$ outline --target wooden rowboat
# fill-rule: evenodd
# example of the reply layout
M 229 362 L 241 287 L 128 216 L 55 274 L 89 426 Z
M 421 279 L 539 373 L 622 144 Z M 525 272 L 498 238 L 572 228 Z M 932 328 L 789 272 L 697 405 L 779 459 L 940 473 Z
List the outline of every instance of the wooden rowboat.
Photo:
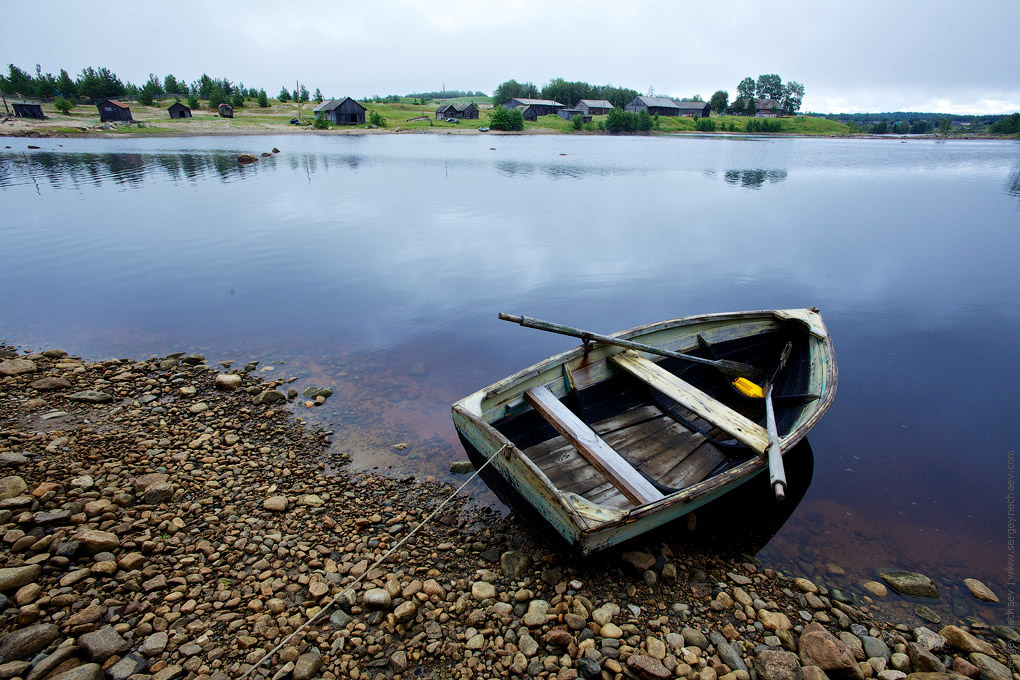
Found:
M 453 420 L 470 458 L 481 475 L 493 492 L 559 547 L 584 555 L 612 546 L 686 514 L 719 497 L 770 468 L 769 452 L 772 448 L 772 472 L 782 471 L 781 455 L 801 441 L 830 406 L 836 393 L 837 371 L 831 340 L 816 308 L 703 315 L 649 324 L 607 337 L 576 330 L 585 342 L 461 399 L 453 405 Z M 764 392 L 750 397 L 734 385 L 733 367 L 743 367 L 765 378 Z M 687 357 L 668 357 L 616 345 L 620 340 Z M 501 317 L 565 334 L 564 327 L 519 317 Z

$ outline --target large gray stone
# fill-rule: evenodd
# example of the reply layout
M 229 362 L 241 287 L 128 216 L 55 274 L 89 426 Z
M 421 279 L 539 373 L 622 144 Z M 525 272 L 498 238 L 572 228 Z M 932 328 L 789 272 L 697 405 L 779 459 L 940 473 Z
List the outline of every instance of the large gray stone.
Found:
M 833 635 L 817 622 L 812 622 L 806 626 L 799 640 L 798 647 L 801 661 L 803 666 L 816 666 L 822 669 L 831 680 L 864 680 L 862 670 L 858 667 L 855 657 L 846 644 Z
M 888 647 L 885 642 L 877 638 L 869 636 L 862 636 L 861 639 L 866 658 L 875 658 L 873 657 L 884 658 L 887 662 L 891 656 L 891 651 Z
M 131 676 L 144 671 L 148 666 L 147 660 L 143 657 L 134 653 L 130 653 L 121 658 L 106 671 L 110 680 L 126 680 Z
M 739 652 L 722 634 L 714 630 L 709 633 L 709 638 L 716 648 L 720 660 L 734 671 L 738 670 L 748 672 L 748 668 L 742 658 Z
M 29 659 L 33 657 L 58 638 L 60 634 L 58 626 L 44 623 L 30 626 L 13 631 L 0 640 L 0 656 L 5 662 Z
M 118 536 L 113 533 L 91 529 L 79 533 L 75 538 L 80 541 L 83 547 L 93 554 L 112 551 L 120 545 L 120 540 Z
M 990 656 L 979 652 L 975 652 L 970 655 L 970 661 L 979 668 L 981 680 L 1012 680 L 1012 674 L 1008 668 Z
M 37 371 L 37 366 L 33 361 L 26 359 L 13 358 L 0 362 L 0 375 L 5 376 L 13 376 Z
M 92 660 L 101 663 L 115 654 L 122 654 L 131 648 L 130 643 L 126 640 L 110 626 L 106 626 L 98 630 L 78 637 L 78 644 L 84 648 Z
M 0 568 L 0 592 L 5 592 L 22 587 L 37 580 L 42 570 L 41 566 L 36 564 L 18 567 Z
M 321 656 L 317 649 L 313 652 L 305 653 L 298 657 L 294 664 L 294 669 L 292 673 L 292 680 L 310 680 L 315 677 L 321 665 Z
M 887 584 L 899 593 L 903 595 L 931 598 L 939 598 L 938 591 L 934 582 L 926 575 L 914 572 L 900 570 L 881 572 L 879 575 Z
M 84 390 L 67 396 L 69 400 L 81 402 L 99 404 L 112 402 L 113 398 L 111 394 L 95 390 Z
M 27 493 L 28 489 L 26 482 L 20 476 L 8 476 L 0 479 L 0 499 L 8 499 L 17 497 Z
M 47 680 L 104 680 L 104 673 L 102 667 L 96 663 L 85 664 L 64 672 L 56 676 L 52 676 Z
M 507 551 L 502 554 L 500 558 L 500 566 L 503 573 L 507 578 L 518 579 L 530 569 L 532 563 L 532 559 L 530 555 L 526 553 L 515 551 Z
M 797 655 L 791 652 L 774 650 L 766 650 L 758 653 L 755 658 L 754 666 L 760 680 L 803 680 L 804 675 Z

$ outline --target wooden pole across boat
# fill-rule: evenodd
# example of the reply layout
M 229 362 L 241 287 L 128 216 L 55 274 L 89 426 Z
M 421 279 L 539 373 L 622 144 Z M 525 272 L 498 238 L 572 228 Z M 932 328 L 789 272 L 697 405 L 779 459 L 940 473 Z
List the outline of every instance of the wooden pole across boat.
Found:
M 768 384 L 765 391 L 766 411 L 766 427 L 769 444 L 767 455 L 769 465 L 770 483 L 774 490 L 777 500 L 784 500 L 786 493 L 787 483 L 780 444 L 772 399 L 772 385 Z
M 726 374 L 756 380 L 760 378 L 761 372 L 749 364 L 728 360 L 713 360 L 675 352 L 616 337 L 604 335 L 528 317 L 499 313 L 499 319 L 516 323 L 522 326 L 580 338 L 585 341 L 592 341 L 624 347 L 639 351 L 714 367 Z

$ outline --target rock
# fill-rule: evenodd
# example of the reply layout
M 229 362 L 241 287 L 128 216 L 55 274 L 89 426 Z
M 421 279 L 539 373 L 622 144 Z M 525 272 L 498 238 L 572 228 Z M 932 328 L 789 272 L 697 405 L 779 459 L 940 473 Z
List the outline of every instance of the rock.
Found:
M 14 376 L 27 373 L 35 372 L 37 368 L 36 364 L 32 361 L 27 359 L 12 358 L 0 362 L 0 376 Z
M 891 656 L 891 651 L 884 641 L 874 637 L 868 636 L 860 636 L 860 638 L 866 658 L 880 657 L 888 661 Z
M 397 623 L 405 622 L 414 619 L 417 613 L 417 606 L 414 601 L 405 601 L 396 607 L 394 611 L 394 618 Z
M 912 670 L 916 672 L 945 672 L 946 669 L 943 663 L 932 653 L 915 642 L 912 642 L 907 644 L 907 650 L 911 665 Z
M 674 676 L 661 662 L 651 657 L 638 654 L 634 654 L 627 658 L 626 666 L 639 677 L 645 680 L 667 680 Z
M 141 497 L 142 503 L 146 505 L 159 505 L 170 502 L 173 498 L 175 491 L 175 487 L 168 482 L 158 482 L 147 487 Z
M 256 396 L 255 401 L 260 404 L 273 404 L 286 402 L 286 396 L 281 392 L 274 390 L 265 390 Z
M 757 619 L 766 630 L 777 631 L 787 631 L 792 630 L 793 626 L 790 620 L 785 614 L 769 611 L 764 609 L 760 609 L 757 614 Z
M 239 154 L 237 157 L 238 162 L 241 164 L 249 164 L 254 163 L 258 161 L 258 157 L 252 154 Z
M 35 582 L 39 577 L 42 570 L 41 566 L 37 564 L 18 567 L 0 568 L 0 592 L 5 592 L 23 587 L 28 584 Z
M 496 591 L 495 586 L 484 581 L 477 581 L 472 584 L 471 590 L 472 596 L 475 600 L 481 601 L 493 598 L 496 596 Z
M 57 625 L 44 623 L 21 628 L 9 633 L 0 640 L 0 657 L 5 662 L 30 659 L 43 650 L 59 637 L 60 633 Z
M 539 648 L 538 642 L 532 638 L 530 634 L 524 633 L 526 634 L 521 635 L 518 641 L 518 647 L 525 656 L 529 658 L 533 657 L 537 652 Z
M 715 645 L 717 654 L 722 662 L 728 666 L 733 671 L 741 671 L 748 672 L 749 670 L 744 662 L 740 653 L 720 632 L 714 630 L 709 633 L 709 640 Z
M 25 481 L 20 476 L 10 476 L 0 479 L 0 500 L 14 498 L 24 495 L 28 492 L 28 487 Z
M 977 678 L 980 673 L 980 669 L 969 661 L 962 657 L 957 657 L 953 659 L 952 669 L 953 671 L 969 678 Z
M 106 626 L 96 631 L 78 637 L 78 644 L 85 649 L 91 659 L 96 662 L 101 663 L 115 654 L 121 654 L 130 649 L 131 644 L 110 626 Z
M 601 626 L 599 634 L 604 638 L 613 639 L 618 639 L 623 637 L 623 633 L 619 626 L 611 622 Z
M 150 657 L 154 657 L 159 655 L 166 649 L 169 639 L 167 632 L 157 632 L 148 636 L 139 648 L 139 652 L 144 655 Z
M 878 680 L 903 680 L 907 674 L 901 671 L 890 669 L 886 669 L 877 673 Z
M 932 624 L 939 624 L 942 620 L 940 615 L 928 606 L 920 604 L 914 607 L 915 614 L 920 618 Z
M 284 512 L 287 510 L 289 503 L 288 499 L 284 496 L 273 496 L 266 499 L 263 503 L 263 507 L 267 510 L 275 512 Z
M 214 383 L 216 388 L 225 391 L 231 391 L 235 390 L 241 386 L 243 382 L 242 376 L 235 374 L 227 374 L 221 373 L 216 375 Z
M 964 580 L 964 583 L 974 597 L 985 602 L 998 603 L 999 599 L 990 588 L 978 579 L 969 578 Z
M 370 608 L 382 610 L 390 607 L 392 602 L 392 598 L 389 592 L 382 588 L 374 588 L 365 592 L 363 599 L 364 605 Z
M 882 572 L 879 575 L 886 583 L 900 594 L 918 597 L 939 598 L 937 587 L 929 577 L 919 573 L 899 570 Z
M 468 474 L 474 472 L 474 465 L 469 461 L 454 461 L 450 466 L 449 470 L 451 474 Z
M 562 647 L 566 647 L 575 641 L 573 635 L 568 631 L 561 628 L 554 628 L 545 634 L 542 639 L 543 643 Z
M 925 627 L 914 628 L 913 633 L 916 643 L 925 650 L 934 652 L 941 651 L 947 643 L 946 638 Z
M 975 652 L 970 655 L 970 660 L 979 670 L 981 680 L 1012 680 L 1012 674 L 1008 668 L 990 656 L 979 652 Z
M 956 626 L 951 625 L 943 627 L 938 633 L 945 638 L 950 645 L 969 653 L 975 652 L 985 654 L 990 656 L 995 654 L 993 646 L 985 641 L 980 640 L 971 634 Z
M 888 595 L 888 591 L 885 585 L 879 582 L 871 580 L 872 581 L 867 581 L 861 584 L 862 588 L 867 591 L 872 595 L 878 597 L 885 597 Z
M 845 644 L 816 622 L 806 625 L 798 643 L 800 658 L 804 666 L 816 666 L 822 669 L 831 680 L 844 679 L 863 680 L 863 674 L 858 666 L 853 654 Z
M 98 663 L 90 663 L 76 667 L 54 676 L 49 676 L 46 680 L 105 680 L 105 675 L 103 669 Z
M 173 680 L 179 676 L 184 672 L 184 667 L 180 665 L 169 665 L 151 676 L 151 680 Z
M 500 566 L 501 570 L 506 577 L 512 579 L 520 579 L 530 568 L 532 563 L 532 559 L 530 555 L 522 552 L 510 551 L 506 551 L 500 557 Z
M 71 382 L 64 378 L 54 377 L 45 377 L 28 384 L 30 388 L 41 391 L 51 391 L 70 388 L 72 386 Z
M 310 386 L 301 393 L 304 398 L 309 399 L 315 399 L 319 397 L 327 398 L 333 395 L 334 392 L 332 388 L 312 386 Z
M 95 390 L 84 390 L 67 396 L 69 400 L 80 402 L 98 404 L 108 403 L 113 401 L 113 395 L 103 392 Z
M 707 648 L 709 643 L 708 640 L 704 634 L 697 630 L 689 627 L 686 627 L 682 629 L 680 634 L 687 645 L 697 647 L 703 650 Z
M 80 541 L 84 548 L 93 554 L 112 551 L 120 546 L 120 539 L 114 534 L 109 532 L 96 530 L 87 530 L 80 533 L 76 536 L 76 540 Z
M 649 553 L 636 551 L 628 551 L 621 554 L 620 558 L 640 574 L 652 568 L 655 564 L 655 557 Z
M 81 648 L 73 644 L 62 644 L 52 653 L 38 661 L 33 667 L 31 671 L 25 678 L 25 680 L 40 680 L 48 676 L 55 671 L 67 661 L 73 657 L 78 657 L 82 652 Z M 78 663 L 77 658 L 73 662 Z
M 318 649 L 314 651 L 300 655 L 294 663 L 294 669 L 292 673 L 292 680 L 310 680 L 315 677 L 322 663 L 322 659 Z
M 140 655 L 134 653 L 130 653 L 121 658 L 106 671 L 109 680 L 127 680 L 130 676 L 143 672 L 148 666 L 148 661 Z
M 583 656 L 575 661 L 575 666 L 580 676 L 586 680 L 595 680 L 601 678 L 602 669 L 600 664 L 595 658 L 588 656 Z
M 803 680 L 804 676 L 798 656 L 792 652 L 772 650 L 765 650 L 757 653 L 755 659 L 754 666 L 760 680 Z

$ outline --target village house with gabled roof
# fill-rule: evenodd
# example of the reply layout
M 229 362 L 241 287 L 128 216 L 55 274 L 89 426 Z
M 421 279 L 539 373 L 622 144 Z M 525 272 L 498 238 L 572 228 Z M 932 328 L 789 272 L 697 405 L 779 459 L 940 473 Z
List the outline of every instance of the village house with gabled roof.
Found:
M 349 96 L 341 100 L 329 100 L 321 103 L 312 110 L 316 118 L 324 118 L 337 125 L 350 124 L 366 124 L 366 108 Z
M 132 119 L 130 108 L 126 105 L 114 99 L 108 99 L 97 104 L 101 122 L 122 121 L 130 122 Z
M 644 111 L 653 116 L 655 115 L 675 117 L 681 115 L 681 110 L 678 103 L 668 98 L 659 97 L 637 96 L 630 101 L 625 107 L 626 111 L 637 113 Z
M 552 100 L 525 98 L 511 98 L 502 104 L 503 108 L 510 109 L 522 107 L 530 108 L 532 113 L 537 116 L 542 116 L 556 113 L 560 109 L 565 107 L 565 105 L 556 101 Z
M 613 104 L 607 100 L 594 100 L 582 99 L 577 102 L 573 108 L 582 111 L 584 115 L 592 116 L 595 115 L 606 115 L 614 108 Z
M 448 118 L 469 119 L 475 119 L 479 118 L 479 111 L 476 105 L 470 102 L 459 102 L 455 103 L 446 103 L 437 108 L 436 115 L 437 120 Z

